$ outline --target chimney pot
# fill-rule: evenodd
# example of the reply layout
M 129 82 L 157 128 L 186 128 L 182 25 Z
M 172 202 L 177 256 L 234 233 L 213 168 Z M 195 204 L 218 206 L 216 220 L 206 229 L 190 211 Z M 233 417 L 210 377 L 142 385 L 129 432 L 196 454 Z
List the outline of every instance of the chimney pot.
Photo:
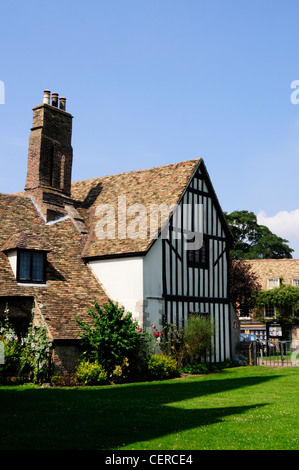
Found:
M 59 102 L 59 106 L 61 110 L 65 111 L 66 109 L 66 98 L 64 97 L 60 97 Z
M 51 94 L 50 90 L 44 90 L 43 101 L 43 103 L 50 104 L 50 94 Z
M 59 94 L 55 92 L 53 92 L 52 95 L 52 106 L 58 107 L 58 98 Z

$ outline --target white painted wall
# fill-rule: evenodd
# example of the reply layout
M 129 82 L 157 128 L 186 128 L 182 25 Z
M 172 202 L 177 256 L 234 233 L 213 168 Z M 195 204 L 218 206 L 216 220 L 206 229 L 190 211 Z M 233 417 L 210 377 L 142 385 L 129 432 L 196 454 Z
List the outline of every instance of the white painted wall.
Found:
M 162 241 L 160 236 L 154 243 L 144 258 L 144 296 L 154 296 L 162 297 Z
M 134 318 L 139 322 L 140 326 L 148 327 L 156 321 L 157 327 L 161 322 L 163 307 L 164 303 L 162 297 L 162 242 L 160 237 L 153 245 L 149 251 L 145 256 L 99 260 L 93 260 L 89 261 L 89 265 L 110 298 L 125 307 L 126 311 L 131 312 Z
M 143 280 L 144 290 L 144 327 L 150 327 L 151 324 L 155 323 L 157 327 L 161 325 L 162 315 L 164 312 L 164 301 L 162 298 L 163 287 L 162 282 L 162 241 L 160 236 L 154 243 L 144 258 L 144 266 L 143 270 L 144 274 Z
M 17 250 L 15 249 L 7 252 L 7 255 L 12 268 L 13 272 L 16 278 L 17 274 Z
M 101 283 L 109 297 L 114 301 L 125 307 L 126 311 L 131 312 L 136 320 L 140 320 L 140 309 L 143 299 L 143 257 L 131 257 L 129 258 L 125 258 L 98 260 L 93 260 L 89 261 L 89 265 Z

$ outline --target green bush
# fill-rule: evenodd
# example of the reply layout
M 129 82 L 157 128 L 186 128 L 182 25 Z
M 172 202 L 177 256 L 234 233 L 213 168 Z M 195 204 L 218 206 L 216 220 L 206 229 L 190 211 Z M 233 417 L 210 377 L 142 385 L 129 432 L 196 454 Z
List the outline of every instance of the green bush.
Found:
M 82 361 L 78 366 L 75 373 L 75 377 L 79 384 L 86 385 L 105 385 L 108 381 L 107 373 L 104 369 L 102 365 L 97 362 L 92 362 L 88 361 Z
M 51 376 L 50 381 L 51 385 L 57 387 L 66 387 L 75 386 L 80 382 L 76 379 L 75 375 L 71 375 L 67 373 L 58 372 Z
M 190 374 L 194 375 L 199 374 L 207 374 L 212 372 L 216 372 L 223 369 L 228 368 L 233 366 L 235 364 L 230 359 L 226 359 L 224 362 L 212 363 L 207 362 L 203 363 L 189 363 L 184 366 L 180 369 L 182 373 Z
M 113 383 L 121 383 L 127 380 L 130 374 L 129 363 L 127 358 L 126 357 L 122 364 L 116 366 L 113 371 L 111 375 L 111 379 Z
M 18 338 L 7 317 L 6 317 L 3 323 L 0 324 L 0 339 L 4 348 L 4 356 L 5 360 L 4 364 L 0 364 L 0 382 L 3 383 L 8 382 L 12 378 L 19 376 L 21 347 Z
M 210 373 L 211 369 L 211 368 L 208 364 L 204 363 L 201 363 L 197 364 L 188 364 L 184 366 L 181 370 L 181 372 L 188 374 L 205 374 Z
M 187 346 L 187 350 L 189 355 L 193 361 L 197 359 L 202 355 L 211 347 L 214 330 L 214 325 L 211 320 L 210 316 L 203 316 L 199 314 L 191 314 L 188 319 L 187 325 L 184 328 L 184 340 Z
M 110 376 L 117 366 L 123 367 L 124 361 L 128 360 L 132 370 L 134 364 L 140 362 L 143 357 L 146 358 L 148 346 L 150 338 L 142 329 L 138 327 L 138 323 L 133 318 L 130 312 L 125 312 L 124 308 L 115 303 L 109 299 L 108 303 L 101 306 L 96 302 L 94 302 L 94 308 L 90 308 L 88 311 L 92 324 L 86 323 L 78 318 L 77 320 L 83 331 L 79 333 L 84 351 L 85 358 L 93 362 L 97 362 L 101 364 Z
M 28 331 L 24 337 L 19 338 L 11 325 L 7 316 L 2 324 L 0 324 L 0 340 L 4 345 L 4 364 L 0 364 L 0 382 L 7 382 L 19 380 L 20 382 L 25 381 L 31 381 L 36 383 L 45 381 L 48 377 L 49 371 L 49 356 L 51 353 L 51 343 L 48 338 L 47 333 L 46 326 L 42 323 L 34 325 L 30 324 Z
M 175 359 L 172 357 L 164 355 L 158 355 L 158 354 L 150 357 L 147 364 L 147 378 L 151 380 L 159 380 L 172 378 L 180 376 L 180 373 Z
M 20 359 L 20 365 L 19 376 L 28 376 L 28 379 L 34 383 L 43 382 L 48 379 L 49 373 L 49 356 L 51 353 L 51 348 L 52 344 L 49 340 L 46 325 L 41 323 L 35 325 L 31 324 L 26 336 L 22 340 L 22 345 Z

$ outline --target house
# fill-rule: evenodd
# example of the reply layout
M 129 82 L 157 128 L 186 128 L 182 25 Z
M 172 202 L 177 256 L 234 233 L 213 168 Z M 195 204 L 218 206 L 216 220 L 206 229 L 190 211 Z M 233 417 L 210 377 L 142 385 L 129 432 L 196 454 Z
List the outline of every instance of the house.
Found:
M 245 263 L 249 265 L 252 271 L 256 276 L 262 290 L 266 290 L 279 287 L 283 284 L 299 287 L 299 259 L 257 259 L 253 260 L 246 260 Z M 244 313 L 240 312 L 240 331 L 246 333 L 253 334 L 264 340 L 269 340 L 269 325 L 276 323 L 276 310 L 274 305 L 265 305 L 263 313 L 265 321 L 258 321 L 256 317 L 256 312 L 252 311 Z M 283 326 L 284 340 L 295 340 L 299 338 L 299 332 L 298 327 L 285 324 Z
M 70 370 L 78 359 L 79 329 L 76 317 L 88 321 L 87 309 L 96 300 L 101 304 L 110 298 L 124 306 L 145 329 L 155 322 L 160 325 L 164 314 L 169 322 L 182 326 L 191 312 L 210 314 L 216 326 L 210 360 L 218 362 L 232 357 L 238 337 L 238 320 L 228 298 L 228 252 L 232 238 L 203 160 L 196 159 L 154 168 L 94 178 L 71 183 L 73 152 L 71 142 L 73 116 L 66 111 L 66 99 L 45 89 L 43 103 L 33 108 L 33 124 L 29 140 L 27 174 L 24 192 L 0 195 L 0 314 L 3 318 L 5 306 L 9 307 L 9 317 L 19 331 L 25 331 L 33 316 L 34 321 L 42 317 L 54 346 L 54 363 L 62 370 Z

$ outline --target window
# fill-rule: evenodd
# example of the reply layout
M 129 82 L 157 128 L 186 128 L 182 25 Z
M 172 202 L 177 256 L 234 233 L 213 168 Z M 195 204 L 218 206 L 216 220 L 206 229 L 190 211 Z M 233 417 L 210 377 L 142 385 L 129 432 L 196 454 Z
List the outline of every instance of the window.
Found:
M 204 237 L 203 240 L 203 244 L 201 248 L 197 250 L 188 250 L 187 253 L 187 260 L 188 266 L 192 266 L 206 269 L 208 268 L 209 258 L 209 252 L 208 248 L 209 244 L 208 239 Z
M 240 305 L 239 313 L 239 317 L 241 318 L 245 318 L 243 319 L 247 318 L 247 319 L 251 318 L 251 314 L 250 310 L 248 306 L 243 306 L 245 305 L 241 306 Z
M 293 278 L 293 286 L 298 287 L 299 287 L 299 278 Z
M 268 278 L 267 281 L 268 289 L 270 289 L 275 288 L 280 286 L 280 278 Z
M 264 340 L 268 339 L 266 337 L 266 329 L 250 329 L 250 334 L 253 335 L 257 336 L 260 340 Z
M 274 305 L 266 305 L 264 308 L 264 314 L 265 318 L 274 318 L 276 317 L 276 313 Z
M 46 254 L 45 252 L 30 250 L 18 250 L 17 265 L 17 278 L 18 282 L 29 283 L 44 283 L 46 279 L 45 273 L 46 261 Z

